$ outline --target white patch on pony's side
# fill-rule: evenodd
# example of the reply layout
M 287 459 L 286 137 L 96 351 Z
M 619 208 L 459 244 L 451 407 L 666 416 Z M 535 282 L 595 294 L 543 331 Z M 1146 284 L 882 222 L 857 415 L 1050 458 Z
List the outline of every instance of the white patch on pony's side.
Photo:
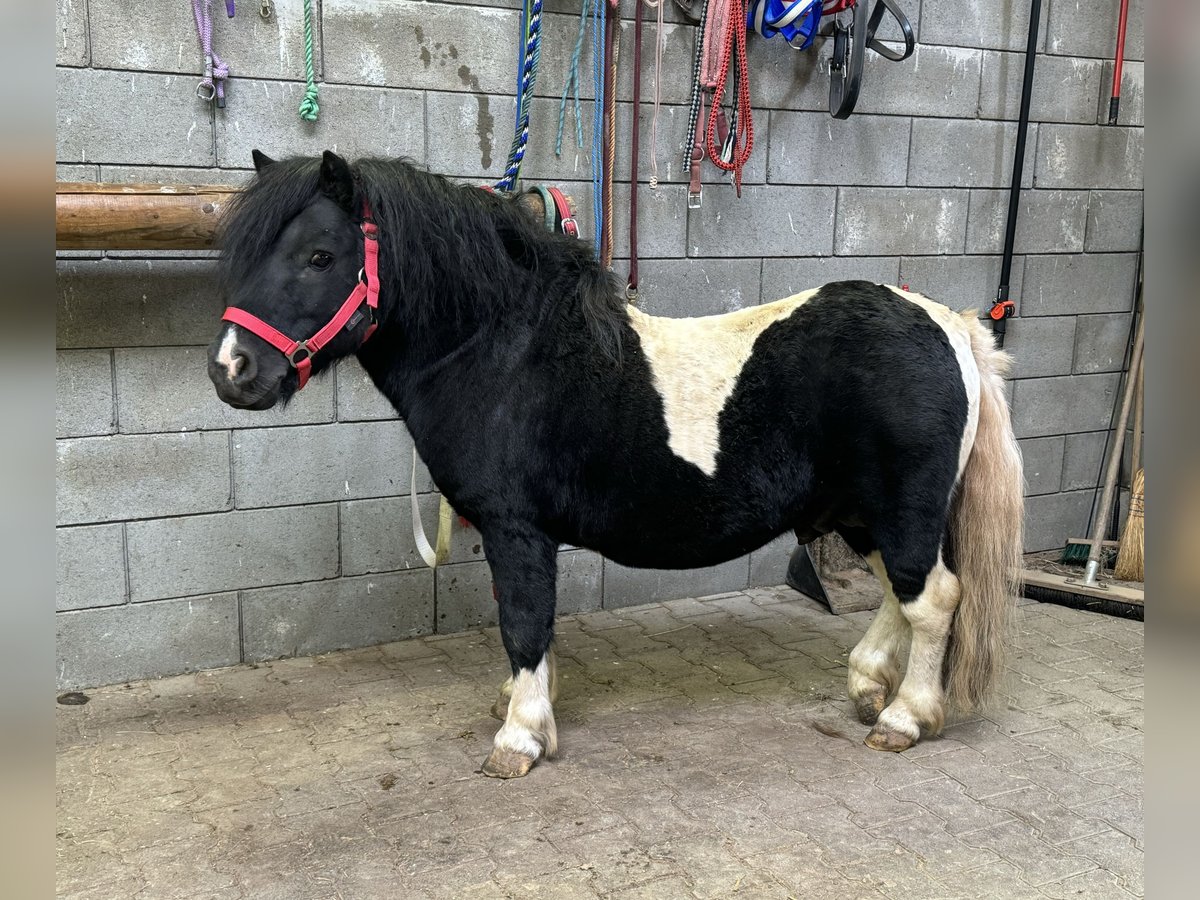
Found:
M 715 474 L 720 446 L 719 416 L 753 350 L 755 341 L 767 327 L 787 317 L 818 292 L 818 288 L 767 304 L 720 315 L 694 318 L 652 317 L 631 306 L 627 308 L 630 323 L 638 335 L 642 349 L 650 365 L 654 386 L 662 399 L 670 449 L 676 456 L 695 465 L 710 477 Z
M 922 307 L 934 322 L 944 331 L 957 359 L 968 402 L 967 420 L 961 440 L 956 480 L 962 476 L 974 442 L 979 420 L 979 401 L 981 386 L 980 374 L 973 354 L 969 326 L 962 315 L 917 293 L 910 292 L 898 287 L 886 286 L 898 295 Z
M 237 345 L 236 325 L 228 323 L 218 350 L 216 360 L 218 364 L 224 367 L 229 378 L 234 378 L 240 370 L 243 361 L 233 355 Z
M 535 670 L 521 669 L 513 679 L 506 720 L 495 737 L 493 746 L 517 752 L 532 759 L 553 756 L 557 749 L 557 734 L 552 705 L 555 686 L 555 667 L 552 652 L 547 652 Z

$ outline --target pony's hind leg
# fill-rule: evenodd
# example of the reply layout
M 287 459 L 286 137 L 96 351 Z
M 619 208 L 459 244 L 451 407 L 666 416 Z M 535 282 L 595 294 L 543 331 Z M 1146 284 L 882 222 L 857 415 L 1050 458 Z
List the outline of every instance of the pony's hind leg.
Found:
M 874 749 L 892 751 L 906 750 L 918 741 L 922 733 L 935 734 L 941 729 L 944 719 L 943 662 L 954 614 L 961 597 L 960 581 L 943 563 L 939 554 L 935 564 L 922 579 L 890 572 L 900 612 L 911 628 L 912 637 L 906 673 L 894 700 L 882 711 L 865 741 Z
M 849 659 L 848 692 L 860 721 L 873 726 L 887 704 L 887 700 L 900 683 L 900 655 L 910 639 L 910 626 L 901 609 L 878 551 L 871 551 L 864 556 L 883 588 L 884 598 L 867 631 L 851 653 Z
M 512 667 L 512 678 L 506 683 L 492 712 L 503 712 L 504 723 L 496 734 L 491 752 L 481 767 L 484 775 L 501 778 L 525 776 L 540 758 L 553 756 L 557 749 L 557 733 L 553 710 L 556 681 L 555 664 L 551 650 L 555 604 L 556 544 L 537 530 L 510 525 L 483 530 L 485 549 L 497 591 L 501 636 Z

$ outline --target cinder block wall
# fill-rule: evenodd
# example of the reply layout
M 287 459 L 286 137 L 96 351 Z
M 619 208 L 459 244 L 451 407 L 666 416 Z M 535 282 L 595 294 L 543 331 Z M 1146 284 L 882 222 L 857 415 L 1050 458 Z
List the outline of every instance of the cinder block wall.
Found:
M 58 682 L 78 686 L 358 645 L 494 622 L 496 611 L 477 533 L 456 532 L 452 563 L 434 574 L 414 555 L 408 519 L 407 433 L 354 363 L 313 384 L 285 411 L 250 415 L 219 404 L 205 376 L 203 347 L 214 336 L 222 304 L 212 289 L 207 253 L 60 253 L 57 263 Z M 997 284 L 1028 8 L 1021 0 L 902 0 L 918 32 L 919 50 L 903 65 L 870 58 L 858 111 L 848 122 L 827 115 L 826 47 L 796 54 L 780 41 L 750 40 L 755 147 L 741 201 L 710 170 L 702 208 L 688 211 L 680 163 L 694 33 L 669 4 L 657 159 L 661 186 L 641 191 L 642 306 L 655 314 L 698 315 L 737 309 L 842 277 L 904 283 L 958 308 L 989 306 Z M 77 0 L 57 5 L 57 155 L 60 180 L 239 183 L 247 176 L 253 146 L 271 153 L 403 154 L 444 173 L 483 183 L 501 174 L 512 128 L 517 2 L 327 0 L 314 6 L 321 117 L 314 125 L 297 118 L 303 78 L 302 0 L 275 0 L 276 19 L 264 24 L 248 2 L 231 21 L 215 3 L 215 46 L 234 72 L 224 111 L 195 99 L 199 54 L 188 4 L 137 0 Z M 1012 397 L 1027 464 L 1029 549 L 1053 548 L 1085 527 L 1129 324 L 1142 206 L 1143 115 L 1142 2 L 1132 2 L 1120 127 L 1104 127 L 1118 0 L 1046 0 L 1013 283 L 1020 314 L 1010 325 L 1008 345 L 1018 358 Z M 560 555 L 564 613 L 781 582 L 790 542 L 785 539 L 747 558 L 697 572 L 637 572 L 571 548 Z M 564 185 L 575 195 L 585 227 L 591 222 L 588 153 L 573 146 L 570 114 L 561 158 L 553 152 L 557 110 L 578 19 L 571 0 L 549 0 L 525 178 Z M 631 20 L 623 28 L 620 132 L 629 135 Z M 628 186 L 616 188 L 618 255 L 626 256 Z M 649 178 L 649 104 L 643 107 L 642 180 Z M 582 95 L 591 96 L 591 47 L 584 47 Z M 419 484 L 430 520 L 437 498 L 426 475 Z M 644 97 L 652 90 L 652 52 L 645 52 Z M 622 145 L 619 178 L 628 178 L 628 149 Z

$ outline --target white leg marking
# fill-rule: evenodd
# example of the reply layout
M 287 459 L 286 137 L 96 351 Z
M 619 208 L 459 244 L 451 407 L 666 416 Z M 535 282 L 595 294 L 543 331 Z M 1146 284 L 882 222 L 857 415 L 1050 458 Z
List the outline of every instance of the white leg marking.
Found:
M 217 353 L 217 363 L 224 367 L 230 379 L 234 378 L 240 370 L 243 360 L 233 355 L 237 345 L 237 339 L 236 326 L 232 323 L 228 323 Z
M 924 588 L 919 597 L 899 607 L 912 628 L 912 641 L 907 670 L 895 700 L 880 715 L 878 725 L 917 740 L 923 729 L 930 733 L 939 732 L 944 721 L 944 696 L 942 684 L 942 667 L 950 626 L 961 595 L 958 578 L 945 567 L 940 560 L 927 577 Z
M 546 654 L 535 670 L 521 669 L 513 679 L 506 720 L 494 738 L 494 747 L 517 752 L 532 759 L 553 756 L 557 749 L 557 734 L 552 705 L 556 687 L 556 667 L 552 651 Z
M 863 637 L 850 654 L 849 663 L 848 690 L 850 698 L 857 703 L 860 699 L 873 697 L 882 685 L 885 700 L 900 682 L 899 660 L 901 652 L 908 642 L 911 633 L 909 624 L 902 612 L 885 570 L 879 553 L 875 550 L 865 558 L 884 589 L 884 600 Z
M 716 472 L 720 438 L 718 424 L 720 414 L 752 352 L 755 340 L 768 326 L 790 315 L 820 290 L 813 289 L 782 300 L 721 315 L 695 318 L 650 317 L 633 307 L 628 307 L 628 316 L 651 368 L 655 388 L 662 398 L 670 448 L 675 455 L 694 464 L 710 477 Z

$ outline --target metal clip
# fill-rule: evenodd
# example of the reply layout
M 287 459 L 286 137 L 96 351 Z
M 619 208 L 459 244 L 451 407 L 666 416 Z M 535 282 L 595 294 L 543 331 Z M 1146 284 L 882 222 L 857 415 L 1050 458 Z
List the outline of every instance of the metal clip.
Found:
M 273 12 L 271 0 L 261 0 L 259 8 L 259 16 L 265 21 L 269 21 L 272 16 Z
M 206 102 L 212 102 L 216 94 L 216 90 L 215 85 L 211 82 L 202 81 L 197 85 L 196 92 L 196 96 L 200 99 Z

